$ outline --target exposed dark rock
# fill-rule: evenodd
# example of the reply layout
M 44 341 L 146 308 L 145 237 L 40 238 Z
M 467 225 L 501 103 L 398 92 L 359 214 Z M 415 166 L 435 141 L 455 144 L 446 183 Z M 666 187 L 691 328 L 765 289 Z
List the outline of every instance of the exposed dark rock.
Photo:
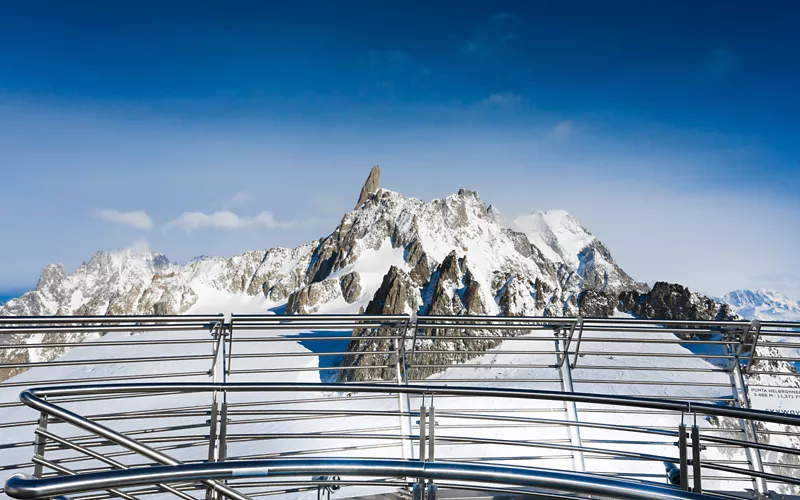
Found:
M 663 282 L 657 282 L 647 294 L 634 290 L 619 293 L 619 309 L 623 312 L 628 312 L 639 318 L 646 319 L 683 320 L 732 320 L 737 318 L 728 305 L 720 304 L 709 298 L 692 292 L 682 285 Z
M 434 278 L 428 285 L 425 296 L 430 296 L 430 301 L 425 311 L 428 316 L 449 316 L 471 314 L 477 315 L 486 314 L 487 308 L 483 301 L 480 286 L 468 268 L 466 256 L 458 260 L 455 252 L 451 252 L 433 274 Z M 476 353 L 498 346 L 500 341 L 492 338 L 490 332 L 483 330 L 448 328 L 432 328 L 425 331 L 417 332 L 418 339 L 426 345 L 425 352 L 415 354 L 415 365 L 410 370 L 409 377 L 416 380 L 444 370 L 440 366 L 466 361 L 475 357 Z
M 292 293 L 289 297 L 286 307 L 286 314 L 311 314 L 317 312 L 320 306 L 336 299 L 342 295 L 341 287 L 338 281 L 332 279 L 310 284 Z
M 485 315 L 487 311 L 485 306 L 481 297 L 480 285 L 478 281 L 474 279 L 471 273 L 467 272 L 465 278 L 466 288 L 463 295 L 463 302 L 468 314 L 473 315 Z
M 417 286 L 421 287 L 431 279 L 432 272 L 426 255 L 419 240 L 414 240 L 405 251 L 405 261 L 412 269 L 410 275 L 411 278 Z
M 419 306 L 415 287 L 408 274 L 395 266 L 391 266 L 389 270 L 383 279 L 381 285 L 367 306 L 365 313 L 370 314 L 388 315 L 395 314 L 402 314 L 406 312 L 408 307 L 415 308 Z
M 422 259 L 426 257 L 426 254 L 419 240 L 415 240 L 410 244 L 409 244 L 405 250 L 404 255 L 404 261 L 412 268 L 418 264 Z
M 657 282 L 647 294 L 635 290 L 620 292 L 618 309 L 643 319 L 676 320 L 734 320 L 739 319 L 727 304 L 720 304 L 712 299 L 692 292 L 682 285 L 663 282 Z M 694 336 L 689 334 L 678 334 L 679 338 L 690 339 Z
M 281 301 L 287 298 L 292 292 L 293 288 L 285 283 L 281 281 L 271 286 L 268 291 L 265 292 L 265 294 L 270 300 L 275 301 Z M 267 283 L 264 284 L 267 286 Z
M 424 312 L 429 315 L 443 315 L 486 314 L 487 308 L 483 301 L 480 285 L 468 270 L 465 258 L 458 259 L 453 250 L 438 267 L 426 289 L 426 294 L 429 298 Z M 418 332 L 419 340 L 426 343 L 425 352 L 415 354 L 415 365 L 409 374 L 411 378 L 425 377 L 443 370 L 437 366 L 465 361 L 475 357 L 475 351 L 483 351 L 499 345 L 499 341 L 487 336 L 487 331 L 447 328 L 434 328 Z M 349 354 L 343 360 L 345 366 L 376 367 L 372 369 L 343 370 L 338 379 L 346 381 L 385 380 L 394 378 L 396 374 L 391 357 L 379 352 L 393 349 L 388 339 L 381 339 L 365 343 L 364 338 L 370 336 L 385 336 L 388 332 L 371 329 L 355 329 L 353 333 L 355 338 L 348 347 Z M 392 266 L 365 312 L 367 314 L 400 314 L 406 312 L 410 305 L 414 310 L 420 306 L 416 282 L 401 270 Z M 420 259 L 418 265 L 424 260 Z
M 161 301 L 154 304 L 153 309 L 153 313 L 156 315 L 166 315 L 170 314 L 169 309 L 170 311 L 169 303 L 165 301 Z
M 515 231 L 504 227 L 503 231 L 511 240 L 517 252 L 526 257 L 531 257 L 533 254 L 533 246 L 524 233 Z
M 18 349 L 4 349 L 0 351 L 0 365 L 6 365 L 30 363 L 30 355 L 27 349 L 22 348 Z M 27 370 L 27 368 L 0 368 L 0 383 Z
M 582 291 L 579 295 L 577 299 L 579 310 L 579 314 L 584 317 L 608 317 L 612 315 L 616 309 L 618 304 L 618 298 L 616 295 L 604 292 L 599 292 L 591 289 Z
M 537 309 L 543 310 L 547 304 L 547 299 L 550 295 L 552 291 L 550 287 L 544 282 L 538 278 L 534 282 L 535 296 L 535 305 Z
M 371 169 L 367 179 L 361 190 L 358 201 L 355 207 L 356 209 L 359 207 L 373 195 L 377 193 L 379 189 L 380 171 L 379 166 L 375 165 Z
M 342 294 L 347 303 L 353 303 L 360 297 L 362 290 L 360 282 L 360 276 L 358 272 L 353 271 L 345 275 L 340 278 L 340 285 L 342 290 Z
M 444 259 L 438 270 L 438 282 L 449 282 L 456 283 L 459 279 L 459 272 L 460 272 L 458 260 L 454 249 Z
M 386 354 L 395 349 L 392 339 L 376 339 L 372 341 L 364 339 L 370 337 L 383 337 L 388 335 L 387 330 L 363 328 L 353 330 L 353 340 L 348 344 L 347 351 L 352 354 L 344 355 L 343 366 L 376 367 L 371 369 L 343 370 L 339 372 L 339 381 L 350 381 L 387 380 L 395 377 L 396 371 L 392 366 L 392 355 Z M 392 266 L 364 312 L 368 315 L 383 315 L 402 314 L 407 312 L 407 307 L 415 308 L 419 307 L 416 286 L 408 275 L 399 268 Z

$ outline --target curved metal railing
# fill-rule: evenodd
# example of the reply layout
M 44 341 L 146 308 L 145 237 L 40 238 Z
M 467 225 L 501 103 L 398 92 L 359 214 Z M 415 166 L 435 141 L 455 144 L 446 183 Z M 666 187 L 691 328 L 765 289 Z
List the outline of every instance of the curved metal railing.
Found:
M 602 495 L 606 498 L 647 500 L 698 500 L 715 498 L 663 486 L 638 484 L 586 474 L 517 467 L 440 462 L 432 463 L 383 459 L 277 459 L 271 460 L 192 464 L 173 466 L 151 467 L 139 470 L 126 470 L 44 479 L 36 479 L 14 476 L 7 482 L 6 490 L 9 495 L 20 500 L 31 500 L 108 489 L 166 483 L 251 478 L 281 478 L 313 475 L 320 476 L 354 476 L 403 478 L 412 477 L 428 480 L 446 480 L 472 483 L 541 488 L 590 495 Z
M 88 476 L 116 469 L 132 471 L 154 462 L 178 468 L 197 464 L 308 457 L 339 460 L 344 452 L 393 457 L 430 465 L 444 459 L 459 464 L 498 466 L 505 463 L 544 464 L 644 486 L 666 481 L 661 461 L 673 464 L 683 490 L 700 487 L 717 495 L 800 491 L 800 423 L 796 415 L 750 410 L 750 396 L 758 391 L 800 391 L 797 369 L 800 323 L 559 318 L 326 315 L 294 316 L 253 315 L 99 317 L 0 318 L 0 379 L 15 377 L 0 384 L 0 475 L 30 470 L 28 432 L 34 432 L 33 474 L 42 480 Z M 80 495 L 86 500 L 168 493 L 189 500 L 197 490 L 240 500 L 236 491 L 246 491 L 248 497 L 314 490 L 325 481 L 313 479 L 269 482 L 236 480 L 164 484 Z M 347 480 L 342 486 L 395 488 L 408 486 L 402 479 L 388 474 L 382 479 Z M 23 392 L 24 404 L 41 412 L 37 423 L 15 399 L 21 388 L 41 387 Z M 41 350 L 56 348 L 71 355 L 53 359 L 41 356 Z M 300 380 L 293 383 L 239 383 L 248 380 Z M 270 398 L 242 398 L 244 393 L 256 390 Z M 210 393 L 210 400 L 190 396 L 199 392 Z M 471 361 L 490 352 L 492 359 Z M 170 379 L 198 383 L 169 384 Z M 66 421 L 72 430 L 59 432 Z
M 186 497 L 184 493 L 164 484 L 188 480 L 201 480 L 207 488 L 233 500 L 249 500 L 250 496 L 215 480 L 250 477 L 281 477 L 286 475 L 355 474 L 366 476 L 407 477 L 486 482 L 493 478 L 502 485 L 559 487 L 564 490 L 611 495 L 620 498 L 687 498 L 680 489 L 661 486 L 643 481 L 633 482 L 587 475 L 559 473 L 537 469 L 477 464 L 449 463 L 439 466 L 425 461 L 427 445 L 428 460 L 433 460 L 434 443 L 499 444 L 576 451 L 629 459 L 678 463 L 680 475 L 687 483 L 691 466 L 695 492 L 701 491 L 702 469 L 717 470 L 765 480 L 800 485 L 800 479 L 710 463 L 702 463 L 700 452 L 704 442 L 718 442 L 745 447 L 754 446 L 746 441 L 701 437 L 694 426 L 691 447 L 686 443 L 687 430 L 683 424 L 674 432 L 659 432 L 679 439 L 679 457 L 662 456 L 585 446 L 574 446 L 541 442 L 537 443 L 432 434 L 436 425 L 432 414 L 427 443 L 423 424 L 419 435 L 392 437 L 420 441 L 420 462 L 325 459 L 311 460 L 243 461 L 185 464 L 154 448 L 52 402 L 53 399 L 105 395 L 179 394 L 202 393 L 293 393 L 403 394 L 427 397 L 491 398 L 584 403 L 677 412 L 693 416 L 725 417 L 800 427 L 800 416 L 788 415 L 708 404 L 623 396 L 500 388 L 450 387 L 412 385 L 295 383 L 174 383 L 169 384 L 125 384 L 82 386 L 59 386 L 26 390 L 21 393 L 20 400 L 46 417 L 66 423 L 170 468 L 129 469 L 112 472 L 94 472 L 42 479 L 15 478 L 8 483 L 6 493 L 15 498 L 26 499 L 133 486 L 158 484 L 171 493 Z M 607 430 L 652 433 L 650 429 L 616 425 L 577 422 L 570 425 L 596 427 Z M 315 437 L 362 440 L 376 437 L 357 433 L 325 434 Z M 778 446 L 754 445 L 775 452 L 800 455 L 800 450 Z M 309 439 L 313 434 L 293 434 L 293 439 Z M 337 415 L 342 411 L 333 409 L 322 414 Z M 439 418 L 448 416 L 448 412 L 436 413 Z M 420 422 L 424 421 L 424 408 L 420 414 Z M 466 417 L 485 419 L 473 414 Z M 50 432 L 47 437 L 58 438 Z

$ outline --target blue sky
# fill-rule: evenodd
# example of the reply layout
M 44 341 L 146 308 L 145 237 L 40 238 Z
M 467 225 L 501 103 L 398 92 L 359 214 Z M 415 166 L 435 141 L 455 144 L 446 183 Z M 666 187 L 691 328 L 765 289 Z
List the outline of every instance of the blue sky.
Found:
M 361 2 L 44 2 L 0 3 L 0 215 L 8 243 L 0 246 L 0 291 L 33 287 L 44 264 L 58 260 L 72 269 L 98 249 L 145 246 L 181 262 L 200 254 L 230 255 L 247 250 L 296 244 L 328 234 L 352 204 L 371 164 L 382 165 L 382 186 L 424 199 L 446 196 L 462 187 L 475 190 L 510 216 L 546 208 L 565 208 L 608 244 L 620 264 L 638 279 L 676 281 L 715 295 L 739 287 L 771 287 L 800 298 L 800 272 L 796 268 L 800 221 L 800 65 L 799 4 L 795 2 Z M 220 210 L 236 214 L 236 219 L 213 217 Z

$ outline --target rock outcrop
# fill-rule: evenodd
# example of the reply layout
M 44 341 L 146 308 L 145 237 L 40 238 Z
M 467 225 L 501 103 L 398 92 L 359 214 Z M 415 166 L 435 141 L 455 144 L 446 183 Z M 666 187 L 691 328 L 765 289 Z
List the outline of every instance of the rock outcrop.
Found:
M 423 249 L 419 240 L 414 240 L 408 247 L 405 252 L 404 260 L 412 269 L 410 276 L 416 285 L 421 287 L 430 280 L 432 272 L 427 255 Z
M 584 317 L 593 318 L 591 317 L 603 318 L 612 316 L 617 308 L 619 301 L 618 296 L 612 293 L 597 291 L 593 289 L 588 289 L 581 292 L 578 297 L 579 314 Z
M 359 382 L 373 380 L 387 380 L 393 378 L 396 372 L 391 352 L 398 348 L 394 340 L 383 338 L 372 339 L 372 337 L 383 337 L 400 334 L 405 327 L 401 326 L 396 331 L 376 328 L 353 329 L 353 338 L 347 348 L 348 354 L 344 356 L 343 365 L 349 367 L 375 367 L 355 370 L 343 370 L 339 372 L 339 382 Z M 368 315 L 385 315 L 406 314 L 414 311 L 421 305 L 418 289 L 408 274 L 395 266 L 391 266 L 364 312 Z
M 360 281 L 360 276 L 358 272 L 354 271 L 345 275 L 340 278 L 340 284 L 342 292 L 342 295 L 347 303 L 353 303 L 359 298 L 362 292 Z
M 619 309 L 642 319 L 687 320 L 733 320 L 738 318 L 727 304 L 721 304 L 710 298 L 692 292 L 682 285 L 663 282 L 657 282 L 649 292 L 644 293 L 634 290 L 619 293 Z
M 395 266 L 391 266 L 377 291 L 365 310 L 365 314 L 372 315 L 388 315 L 414 313 L 421 304 L 418 290 L 408 274 Z
M 319 282 L 312 283 L 294 292 L 289 296 L 286 307 L 286 314 L 312 314 L 318 312 L 319 308 L 323 305 L 331 302 L 342 296 L 342 289 L 340 283 L 334 279 L 329 279 Z
M 380 176 L 380 170 L 379 166 L 375 165 L 371 169 L 367 179 L 361 190 L 358 200 L 355 207 L 356 209 L 359 207 L 371 197 L 377 194 L 379 190 Z

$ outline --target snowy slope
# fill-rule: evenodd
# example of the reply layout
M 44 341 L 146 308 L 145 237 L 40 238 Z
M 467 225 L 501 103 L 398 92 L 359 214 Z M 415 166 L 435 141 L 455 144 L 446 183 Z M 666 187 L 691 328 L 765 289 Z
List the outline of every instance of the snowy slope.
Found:
M 593 242 L 596 238 L 583 227 L 580 223 L 564 210 L 549 210 L 547 211 L 536 211 L 530 214 L 516 218 L 513 222 L 517 227 L 527 235 L 532 244 L 536 245 L 551 261 L 565 263 L 576 269 L 581 264 L 578 256 L 583 249 Z
M 510 226 L 525 233 L 530 242 L 548 259 L 575 274 L 580 280 L 579 288 L 616 293 L 626 290 L 646 291 L 647 286 L 634 280 L 617 265 L 607 247 L 568 213 L 562 210 L 534 211 L 535 212 L 514 219 Z

